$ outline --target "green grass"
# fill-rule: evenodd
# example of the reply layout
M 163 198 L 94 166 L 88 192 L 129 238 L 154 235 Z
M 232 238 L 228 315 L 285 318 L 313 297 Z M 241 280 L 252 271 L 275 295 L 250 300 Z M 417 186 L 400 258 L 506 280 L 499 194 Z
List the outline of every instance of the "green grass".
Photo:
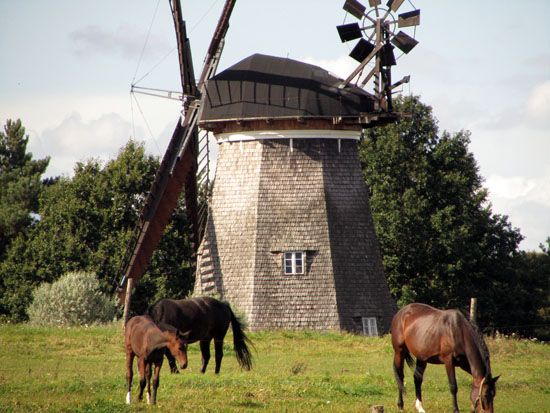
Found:
M 189 351 L 189 368 L 178 375 L 171 375 L 166 362 L 162 368 L 157 407 L 134 401 L 130 407 L 125 404 L 125 366 L 121 325 L 66 329 L 33 327 L 26 325 L 0 325 L 0 412 L 147 412 L 151 411 L 174 412 L 240 412 L 255 411 L 278 412 L 369 412 L 372 405 L 384 405 L 387 412 L 396 412 L 396 387 L 391 367 L 392 353 L 389 337 L 371 338 L 339 333 L 287 332 L 269 332 L 249 333 L 255 345 L 255 366 L 250 372 L 240 370 L 233 354 L 230 333 L 225 345 L 225 353 L 220 376 L 213 374 L 213 360 L 205 375 L 200 374 L 200 353 L 197 344 L 191 345 Z M 527 341 L 502 338 L 488 341 L 492 359 L 493 374 L 502 376 L 497 385 L 496 412 L 550 412 L 550 346 Z M 430 365 L 426 371 L 424 385 L 424 405 L 428 412 L 451 412 L 451 399 L 443 367 Z M 464 412 L 469 411 L 469 391 L 472 377 L 458 370 L 459 404 Z M 406 367 L 405 411 L 413 412 L 414 390 L 411 371 Z M 138 381 L 136 372 L 134 379 L 134 397 Z

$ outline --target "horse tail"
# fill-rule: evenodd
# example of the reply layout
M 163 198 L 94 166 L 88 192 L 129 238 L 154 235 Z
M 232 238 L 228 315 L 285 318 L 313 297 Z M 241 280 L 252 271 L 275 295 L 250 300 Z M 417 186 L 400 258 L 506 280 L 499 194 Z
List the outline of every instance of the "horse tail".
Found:
M 246 370 L 250 370 L 252 367 L 252 355 L 248 347 L 247 343 L 252 344 L 250 340 L 243 331 L 243 327 L 241 322 L 235 315 L 229 306 L 228 307 L 231 318 L 230 318 L 233 334 L 234 348 L 239 365 Z
M 407 364 L 411 370 L 415 371 L 416 367 L 416 362 L 415 360 L 408 351 L 403 355 Z

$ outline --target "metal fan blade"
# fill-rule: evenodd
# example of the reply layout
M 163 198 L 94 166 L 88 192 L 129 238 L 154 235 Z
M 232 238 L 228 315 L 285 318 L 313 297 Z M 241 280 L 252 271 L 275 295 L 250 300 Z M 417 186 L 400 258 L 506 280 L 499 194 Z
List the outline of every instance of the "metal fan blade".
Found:
M 404 27 L 416 26 L 420 24 L 420 10 L 415 10 L 410 12 L 399 14 L 398 19 L 398 26 L 399 28 Z
M 386 43 L 383 47 L 380 53 L 381 61 L 382 66 L 392 66 L 396 65 L 396 60 L 393 52 L 394 48 L 391 44 L 387 43 Z
M 386 5 L 392 10 L 390 11 L 396 12 L 402 4 L 405 1 L 403 0 L 388 0 L 388 1 Z
M 371 7 L 375 7 L 381 4 L 381 0 L 369 0 L 369 6 Z
M 398 48 L 405 53 L 409 53 L 418 43 L 415 39 L 411 37 L 402 31 L 401 31 L 390 41 Z
M 346 1 L 343 7 L 344 10 L 351 14 L 359 19 L 363 19 L 366 8 L 362 4 L 355 0 L 346 0 Z
M 373 44 L 364 39 L 359 40 L 359 41 L 351 52 L 349 56 L 353 58 L 359 62 L 363 62 L 367 57 L 375 48 Z
M 391 85 L 390 89 L 392 90 L 402 85 L 403 84 L 409 83 L 410 79 L 410 75 L 408 75 L 404 77 L 399 81 Z
M 362 32 L 358 23 L 349 24 L 337 26 L 337 29 L 342 42 L 346 42 L 352 40 L 362 37 Z

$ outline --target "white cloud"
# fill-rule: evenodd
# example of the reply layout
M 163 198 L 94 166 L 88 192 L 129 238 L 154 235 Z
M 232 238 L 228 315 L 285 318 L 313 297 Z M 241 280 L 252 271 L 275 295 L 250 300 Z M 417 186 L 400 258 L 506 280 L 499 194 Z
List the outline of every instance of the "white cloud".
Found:
M 37 134 L 41 134 L 47 128 L 55 128 L 72 113 L 76 112 L 80 114 L 83 120 L 88 121 L 95 119 L 106 113 L 118 113 L 131 119 L 130 100 L 129 95 L 79 95 L 81 96 L 62 94 L 64 95 L 37 95 L 32 97 L 32 104 L 29 104 L 29 96 L 16 96 L 8 102 L 0 101 L 0 117 L 5 118 L 20 118 L 28 131 L 33 131 Z
M 537 125 L 544 126 L 550 126 L 550 80 L 536 86 L 532 91 L 527 101 L 527 112 L 528 118 L 535 122 Z
M 357 64 L 354 60 L 347 56 L 341 56 L 335 59 L 317 59 L 313 57 L 309 56 L 310 57 L 300 58 L 298 60 L 314 65 L 318 66 L 328 71 L 337 77 L 344 79 L 353 72 L 357 65 Z
M 490 176 L 486 181 L 486 185 L 489 189 L 492 196 L 496 198 L 500 198 L 506 200 L 526 201 L 538 203 L 550 208 L 550 175 L 538 178 L 512 177 L 505 177 L 497 175 Z
M 46 129 L 41 136 L 43 142 L 57 154 L 62 155 L 72 155 L 76 153 L 80 153 L 84 156 L 101 156 L 111 152 L 113 145 L 127 140 L 131 134 L 131 124 L 120 117 L 120 115 L 114 113 L 102 115 L 101 117 L 88 122 L 84 121 L 79 113 L 74 113 L 69 116 L 58 126 L 52 129 Z
M 69 33 L 69 38 L 73 43 L 75 55 L 85 57 L 89 57 L 94 54 L 104 54 L 118 56 L 129 59 L 137 59 L 143 51 L 145 35 L 142 30 L 126 25 L 120 25 L 117 30 L 111 31 L 105 30 L 95 24 Z M 148 46 L 145 51 L 144 57 L 148 57 L 152 58 L 164 55 L 173 48 L 168 42 L 154 35 L 150 35 L 148 42 Z
M 0 119 L 20 118 L 30 137 L 28 148 L 35 158 L 52 157 L 47 175 L 71 174 L 76 161 L 98 156 L 103 158 L 116 156 L 118 148 L 124 144 L 135 133 L 136 140 L 145 142 L 147 151 L 155 155 L 162 155 L 179 116 L 179 103 L 170 100 L 138 95 L 139 107 L 134 100 L 131 106 L 129 96 L 111 95 L 86 95 L 82 96 L 60 95 L 36 96 L 30 106 L 27 98 L 18 98 L 7 101 L 0 101 Z
M 550 206 L 550 171 L 544 176 L 535 178 L 513 177 L 505 177 L 497 175 L 490 176 L 486 181 L 486 186 L 489 190 L 490 199 L 493 206 L 493 212 L 508 215 L 513 226 L 520 228 L 520 232 L 527 238 L 521 243 L 521 248 L 528 250 L 537 250 L 539 245 L 550 235 L 550 220 L 548 214 Z
M 521 98 L 514 98 L 514 106 L 501 106 L 497 112 L 486 111 L 482 117 L 478 117 L 476 122 L 481 128 L 493 130 L 501 130 L 513 128 L 524 127 L 531 129 L 547 129 L 550 125 L 550 81 L 546 81 L 533 87 L 529 94 Z
M 49 176 L 61 174 L 70 175 L 76 162 L 92 158 L 106 160 L 115 156 L 120 148 L 126 143 L 131 136 L 132 132 L 131 124 L 123 119 L 118 115 L 113 113 L 103 115 L 86 123 L 79 114 L 75 112 L 69 116 L 55 128 L 46 129 L 39 137 L 39 148 L 40 156 L 51 156 L 50 165 L 45 175 Z

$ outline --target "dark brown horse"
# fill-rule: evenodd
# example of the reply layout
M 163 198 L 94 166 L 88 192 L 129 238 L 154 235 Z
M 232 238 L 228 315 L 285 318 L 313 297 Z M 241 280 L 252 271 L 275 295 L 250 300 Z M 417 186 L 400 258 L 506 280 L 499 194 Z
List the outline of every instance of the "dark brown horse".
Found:
M 416 394 L 416 402 L 415 406 L 419 413 L 425 412 L 422 403 L 421 387 L 423 376 L 427 363 L 438 364 L 445 364 L 453 400 L 454 413 L 459 412 L 457 401 L 457 385 L 454 368 L 458 366 L 473 376 L 471 395 L 471 411 L 493 413 L 493 402 L 496 392 L 495 384 L 499 377 L 492 378 L 488 349 L 480 332 L 457 310 L 440 310 L 421 303 L 413 303 L 404 307 L 394 316 L 391 327 L 392 343 L 394 350 L 394 370 L 399 392 L 398 399 L 398 409 L 403 410 L 403 369 L 405 360 L 412 368 L 415 363 L 412 357 L 416 357 L 416 366 L 414 374 L 414 379 Z
M 214 339 L 215 355 L 215 373 L 219 374 L 223 353 L 223 340 L 231 323 L 233 334 L 234 349 L 238 362 L 242 368 L 249 370 L 252 365 L 252 357 L 247 345 L 248 339 L 243 330 L 241 322 L 236 318 L 228 303 L 209 297 L 203 297 L 180 300 L 162 299 L 149 308 L 148 313 L 155 322 L 169 324 L 183 331 L 189 331 L 188 343 L 199 341 L 202 358 L 202 367 L 201 372 L 205 373 L 210 357 L 210 343 Z M 172 372 L 177 372 L 173 357 L 166 351 Z
M 147 404 L 155 404 L 157 391 L 159 383 L 159 376 L 165 350 L 169 351 L 178 361 L 183 370 L 187 365 L 187 348 L 186 341 L 187 335 L 182 333 L 172 326 L 164 325 L 157 326 L 149 316 L 136 316 L 129 320 L 125 327 L 125 339 L 128 393 L 125 401 L 130 405 L 133 373 L 133 360 L 136 355 L 138 359 L 138 369 L 140 377 L 140 390 L 138 400 L 142 400 L 144 388 L 147 383 Z M 153 390 L 151 395 L 151 380 L 153 363 L 154 365 Z

